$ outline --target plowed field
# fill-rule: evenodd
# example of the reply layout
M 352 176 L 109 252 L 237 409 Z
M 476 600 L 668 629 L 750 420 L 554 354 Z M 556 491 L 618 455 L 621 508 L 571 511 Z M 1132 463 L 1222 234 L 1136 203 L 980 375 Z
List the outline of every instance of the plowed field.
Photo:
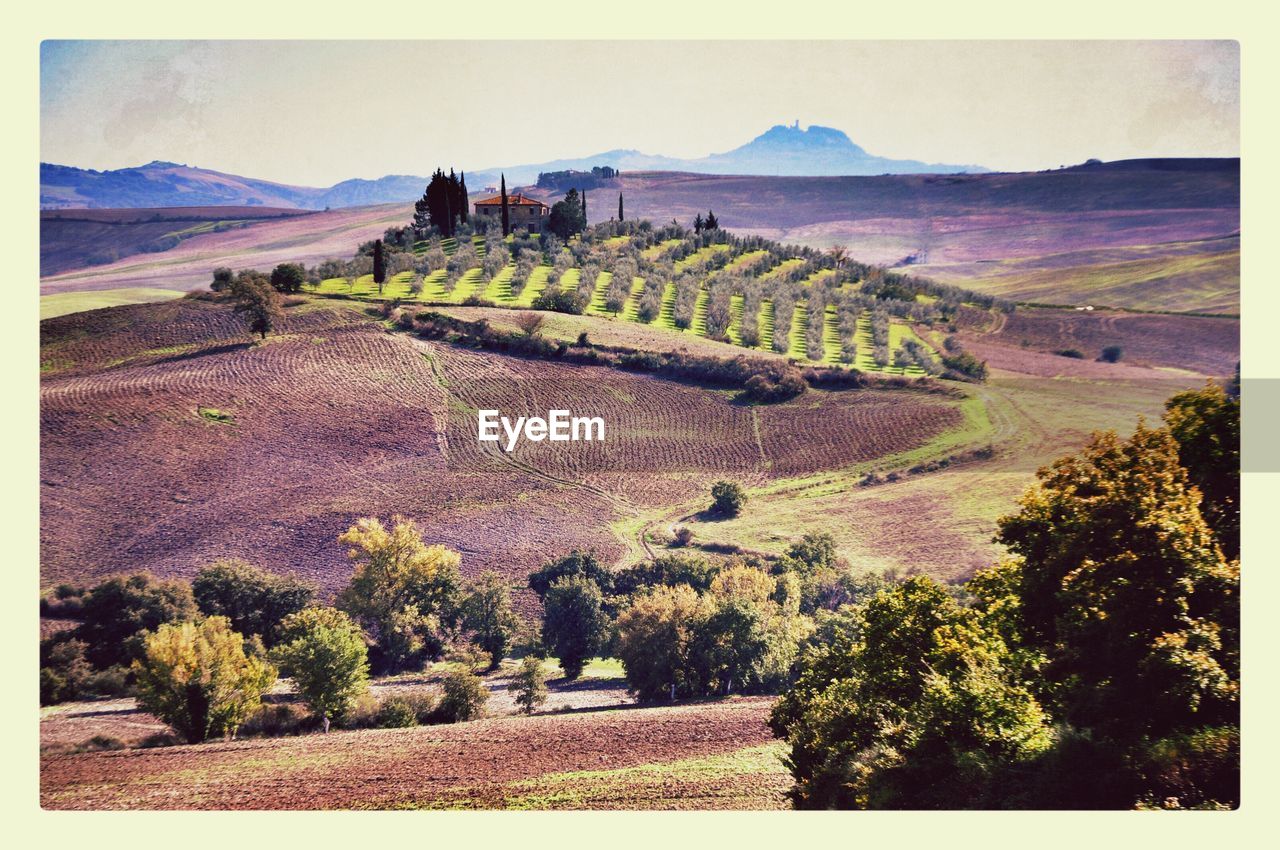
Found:
M 464 574 L 495 568 L 517 581 L 545 559 L 574 547 L 593 548 L 615 562 L 633 547 L 615 529 L 655 509 L 701 498 L 716 478 L 732 477 L 750 484 L 848 466 L 922 445 L 961 419 L 953 401 L 910 390 L 810 392 L 789 404 L 761 407 L 734 404 L 731 393 L 622 371 L 481 353 L 392 333 L 351 307 L 328 301 L 291 307 L 278 334 L 252 345 L 225 305 L 185 300 L 69 315 L 42 323 L 42 581 L 46 585 L 138 570 L 188 577 L 216 557 L 240 557 L 274 570 L 298 572 L 332 592 L 346 583 L 351 569 L 335 537 L 359 516 L 402 513 L 417 520 L 428 539 L 462 551 Z M 511 418 L 559 409 L 605 418 L 605 442 L 521 443 L 511 452 L 476 440 L 476 411 L 493 407 Z
M 765 724 L 771 698 L 742 698 L 713 703 L 486 720 L 448 726 L 335 733 L 288 738 L 42 757 L 40 802 L 45 809 L 314 809 L 337 808 L 782 808 L 789 779 L 777 758 L 780 752 Z

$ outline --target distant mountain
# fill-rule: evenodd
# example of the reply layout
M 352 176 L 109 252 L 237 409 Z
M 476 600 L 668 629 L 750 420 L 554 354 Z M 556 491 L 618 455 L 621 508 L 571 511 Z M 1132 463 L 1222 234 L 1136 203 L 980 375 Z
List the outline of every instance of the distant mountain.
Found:
M 301 187 L 250 178 L 170 162 L 156 161 L 141 166 L 103 172 L 41 162 L 40 209 L 87 208 L 152 208 L 182 206 L 261 206 L 308 209 L 334 208 L 411 201 L 419 198 L 428 179 L 410 175 L 391 175 L 376 180 L 352 179 L 327 188 Z M 798 124 L 775 126 L 746 144 L 732 150 L 696 159 L 682 159 L 624 149 L 609 150 L 592 156 L 468 172 L 468 184 L 473 191 L 496 185 L 502 172 L 510 185 L 533 184 L 541 171 L 588 170 L 595 165 L 608 165 L 626 171 L 673 171 L 723 175 L 798 176 L 856 176 L 929 173 L 942 174 L 988 172 L 982 166 L 935 164 L 873 156 L 851 141 L 843 131 L 814 125 L 802 130 Z
M 420 197 L 427 178 L 403 175 L 386 176 L 377 180 L 351 179 L 327 188 L 300 187 L 249 178 L 165 161 L 154 161 L 142 166 L 111 171 L 97 171 L 44 163 L 40 167 L 41 182 L 40 209 L 89 208 L 156 208 L 202 206 L 257 206 L 314 210 L 405 201 Z
M 624 171 L 671 171 L 723 175 L 796 176 L 871 176 L 885 174 L 921 174 L 988 173 L 989 169 L 976 165 L 951 165 L 885 158 L 869 154 L 840 130 L 814 125 L 802 130 L 797 121 L 794 125 L 776 125 L 750 142 L 730 151 L 694 159 L 684 159 L 645 154 L 636 150 L 618 149 L 583 158 L 558 160 L 537 164 L 488 169 L 476 175 L 488 177 L 504 171 L 509 182 L 533 184 L 539 172 L 570 170 L 587 170 L 596 165 L 609 165 Z

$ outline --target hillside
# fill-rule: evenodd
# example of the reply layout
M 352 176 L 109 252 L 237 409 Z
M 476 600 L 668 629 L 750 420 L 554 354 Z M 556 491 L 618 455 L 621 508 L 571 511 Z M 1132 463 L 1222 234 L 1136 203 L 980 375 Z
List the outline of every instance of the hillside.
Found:
M 97 171 L 41 162 L 41 209 L 184 207 L 195 206 L 278 207 L 317 210 L 412 200 L 421 194 L 427 178 L 404 175 L 390 175 L 375 180 L 351 179 L 323 188 L 299 187 L 165 161 L 154 161 L 141 166 L 107 171 Z
M 207 233 L 219 233 L 247 227 L 266 221 L 305 214 L 298 210 L 266 207 L 233 208 L 214 206 L 210 207 L 174 207 L 157 209 L 63 210 L 42 211 L 40 217 L 41 276 L 45 277 L 80 268 L 105 265 L 137 254 L 166 252 L 178 246 L 183 240 Z
M 1067 304 L 1089 303 L 1128 308 L 1236 314 L 1239 310 L 1239 160 L 1154 160 L 1079 167 L 1037 173 L 852 177 L 759 177 L 672 173 L 625 173 L 608 187 L 590 192 L 589 212 L 594 222 L 615 214 L 617 192 L 623 192 L 628 217 L 687 221 L 711 208 L 729 229 L 821 248 L 842 243 L 857 258 L 1012 299 Z
M 250 267 L 269 268 L 280 262 L 318 263 L 327 258 L 349 256 L 356 244 L 379 237 L 390 226 L 402 224 L 412 211 L 399 204 L 370 207 L 359 207 L 271 218 L 219 231 L 215 226 L 180 240 L 177 246 L 163 252 L 134 254 L 106 264 L 77 268 L 40 278 L 41 294 L 142 287 L 187 290 L 208 286 L 214 267 L 226 265 L 237 269 Z M 100 226 L 69 221 L 65 225 L 69 234 L 88 233 Z M 103 228 L 107 244 L 118 238 L 117 231 Z M 73 251 L 82 254 L 77 237 L 72 236 Z M 97 214 L 116 215 L 115 211 L 93 211 Z M 104 243 L 93 241 L 95 252 Z M 235 208 L 234 215 L 241 216 L 243 208 Z M 82 216 L 79 211 L 65 215 Z M 145 210 L 149 217 L 155 210 Z

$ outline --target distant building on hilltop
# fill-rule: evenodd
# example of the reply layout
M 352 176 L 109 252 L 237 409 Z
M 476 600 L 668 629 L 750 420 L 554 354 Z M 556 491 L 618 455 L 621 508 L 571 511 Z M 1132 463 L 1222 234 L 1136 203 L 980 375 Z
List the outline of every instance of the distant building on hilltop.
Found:
M 508 195 L 509 223 L 512 230 L 523 228 L 531 232 L 543 232 L 549 219 L 549 207 L 543 202 L 519 193 Z M 477 218 L 501 218 L 502 201 L 501 195 L 497 195 L 474 202 L 474 210 Z

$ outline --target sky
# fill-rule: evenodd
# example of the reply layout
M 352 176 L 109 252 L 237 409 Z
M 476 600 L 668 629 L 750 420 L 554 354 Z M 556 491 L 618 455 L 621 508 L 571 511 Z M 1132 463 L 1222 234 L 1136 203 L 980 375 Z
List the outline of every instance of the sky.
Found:
M 619 147 L 678 157 L 699 157 L 736 148 L 778 123 L 835 127 L 874 155 L 1020 171 L 1050 168 L 1096 158 L 1239 155 L 1239 46 L 1231 41 L 724 41 L 614 42 L 348 41 L 45 41 L 41 50 L 41 161 L 103 170 L 164 160 L 297 185 L 326 186 L 345 179 L 428 173 L 440 166 L 473 170 L 590 155 Z

